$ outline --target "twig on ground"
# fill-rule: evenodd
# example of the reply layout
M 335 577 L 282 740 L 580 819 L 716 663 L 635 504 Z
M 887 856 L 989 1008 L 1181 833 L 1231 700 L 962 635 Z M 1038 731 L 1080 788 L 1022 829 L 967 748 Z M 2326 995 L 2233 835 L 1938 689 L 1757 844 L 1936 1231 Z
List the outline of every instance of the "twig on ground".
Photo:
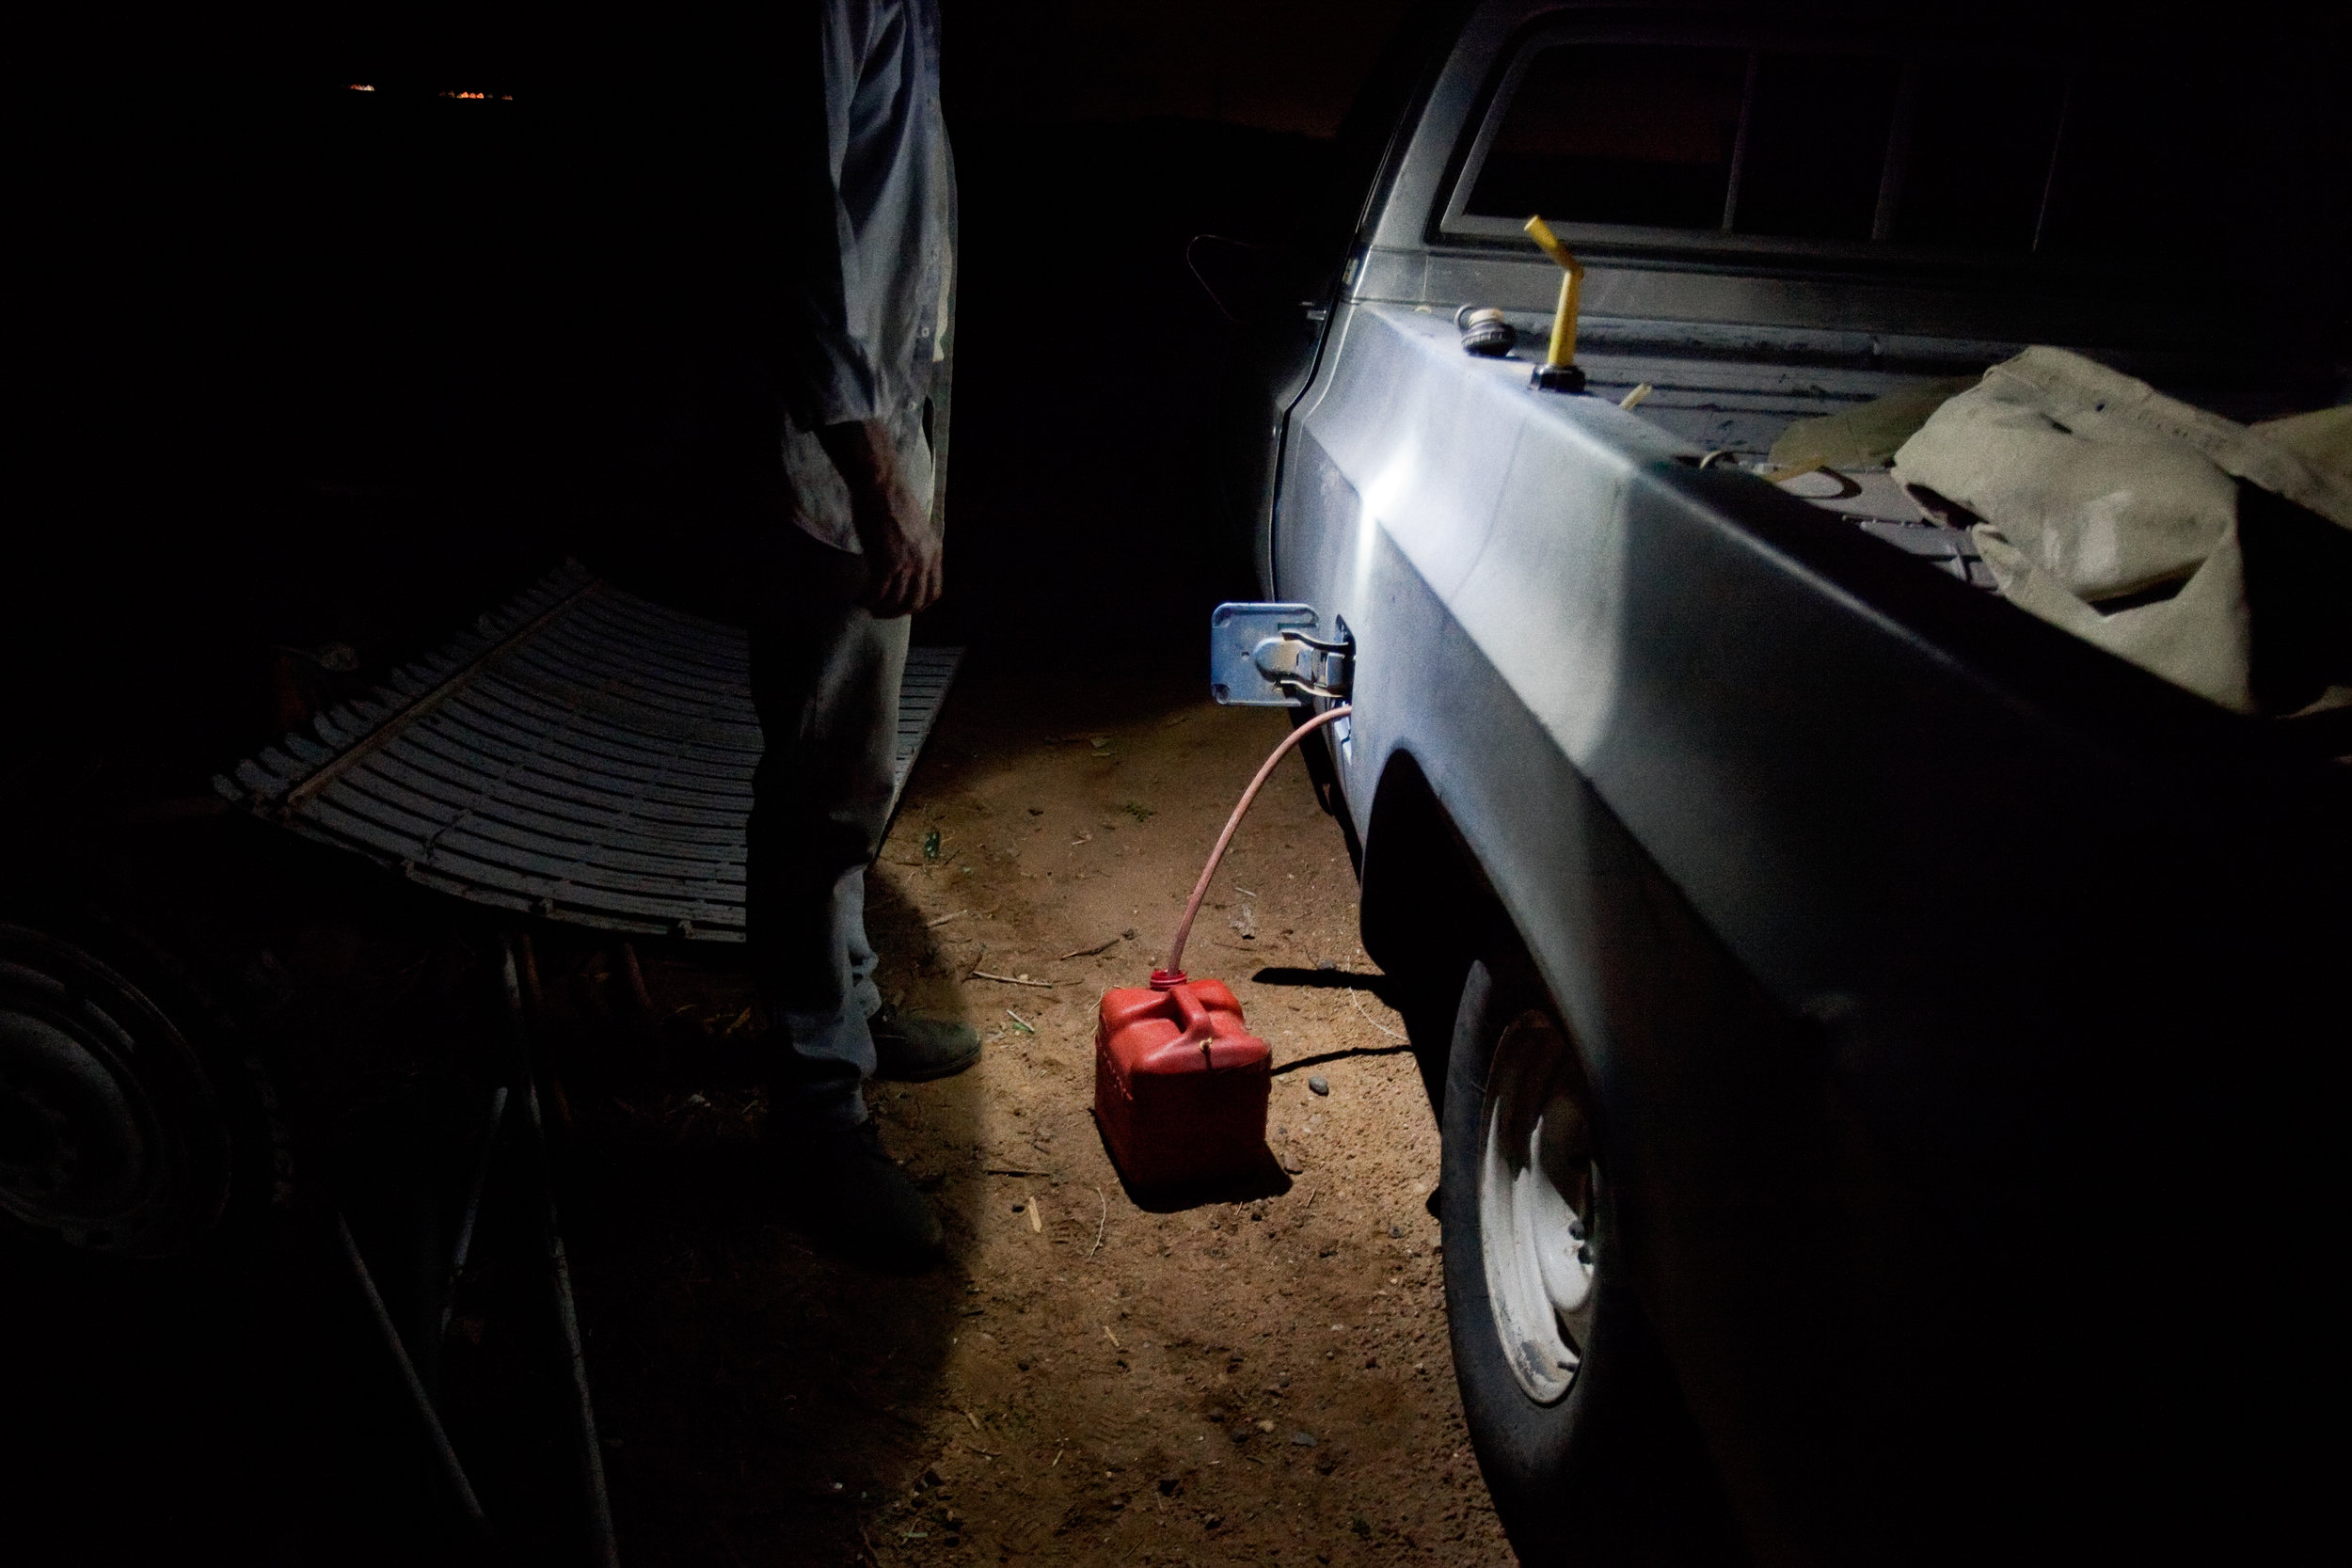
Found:
M 979 969 L 976 967 L 968 974 L 967 978 L 977 978 L 1039 989 L 1054 989 L 1056 983 L 1003 974 Z
M 972 911 L 968 910 L 962 910 L 926 922 L 926 928 L 935 928 L 950 922 L 969 915 Z
M 982 942 L 971 967 L 963 977 L 967 980 L 978 973 L 979 965 L 984 962 L 988 948 L 987 944 Z
M 1042 1233 L 1043 1226 L 1041 1211 L 1034 1196 L 1028 1189 L 1024 1188 L 1025 1209 L 1029 1227 L 1033 1233 Z
M 1038 1032 L 1030 1022 L 1009 1008 L 1003 1009 L 1009 1018 L 1025 1032 L 1033 1036 Z
M 971 1412 L 967 1410 L 962 1413 L 976 1431 L 985 1431 L 978 1418 Z
M 1073 951 L 1060 956 L 1059 961 L 1065 961 L 1076 958 L 1096 956 L 1108 950 L 1122 939 L 1115 937 L 1095 946 Z
M 1115 1349 L 1123 1351 L 1123 1347 L 1108 1325 L 1106 1323 L 1104 1327 L 1104 1333 L 1113 1345 Z
M 1030 1177 L 1050 1178 L 1053 1173 L 1045 1170 L 1019 1167 L 983 1167 L 983 1173 L 988 1174 L 1011 1177 Z
M 1057 1465 L 1060 1458 L 1067 1445 L 1065 1443 L 1057 1446 L 1057 1451 L 1053 1461 L 1049 1465 L 1049 1469 Z
M 1401 1040 L 1409 1037 L 1381 1023 L 1364 1009 L 1359 992 L 1351 990 L 1349 993 L 1351 1002 L 1360 1016 L 1381 1033 Z
M 1099 1186 L 1095 1189 L 1102 1205 L 1102 1213 L 1098 1223 L 1098 1233 L 1088 1255 L 1089 1259 L 1101 1246 L 1106 1227 L 1107 1215 L 1107 1199 Z

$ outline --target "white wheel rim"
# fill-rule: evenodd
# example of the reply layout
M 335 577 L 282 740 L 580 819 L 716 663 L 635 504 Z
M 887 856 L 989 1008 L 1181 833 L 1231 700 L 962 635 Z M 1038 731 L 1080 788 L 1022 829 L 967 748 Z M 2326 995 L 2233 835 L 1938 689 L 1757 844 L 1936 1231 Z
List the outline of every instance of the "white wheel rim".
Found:
M 1597 1252 L 1590 1224 L 1597 1183 L 1579 1075 L 1565 1039 L 1545 1015 L 1530 1010 L 1507 1024 L 1492 1056 L 1482 1116 L 1477 1193 L 1478 1218 L 1488 1300 L 1506 1364 L 1524 1393 L 1538 1404 L 1553 1404 L 1568 1394 L 1590 1337 Z
M 0 1214 L 57 1236 L 76 1249 L 132 1257 L 160 1257 L 186 1251 L 216 1222 L 229 1196 L 230 1133 L 209 1083 L 176 1027 L 140 990 L 86 952 L 27 928 L 0 926 Z

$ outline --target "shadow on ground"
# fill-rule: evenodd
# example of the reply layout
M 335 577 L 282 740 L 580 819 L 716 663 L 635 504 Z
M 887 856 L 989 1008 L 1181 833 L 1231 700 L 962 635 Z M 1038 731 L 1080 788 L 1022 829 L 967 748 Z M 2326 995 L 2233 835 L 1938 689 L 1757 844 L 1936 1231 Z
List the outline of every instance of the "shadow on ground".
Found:
M 632 1560 L 725 1562 L 771 1558 L 778 1543 L 792 1543 L 793 1560 L 848 1560 L 863 1551 L 857 1511 L 881 1492 L 902 1489 L 924 1465 L 906 1411 L 926 1402 L 953 1334 L 961 1284 L 952 1269 L 910 1280 L 877 1275 L 837 1260 L 808 1238 L 822 1222 L 765 1146 L 767 1058 L 743 949 L 668 944 L 639 955 L 654 1018 L 636 1006 L 617 945 L 546 931 L 538 942 L 551 1046 L 563 1060 L 572 1117 L 570 1223 L 613 1507 Z M 867 920 L 892 975 L 938 970 L 944 959 L 887 879 L 871 878 Z M 970 1147 L 971 1097 L 951 1081 L 925 1096 L 924 1117 L 949 1146 Z M 942 1173 L 915 1166 L 916 1183 L 937 1193 Z M 876 1087 L 884 1123 L 903 1118 Z

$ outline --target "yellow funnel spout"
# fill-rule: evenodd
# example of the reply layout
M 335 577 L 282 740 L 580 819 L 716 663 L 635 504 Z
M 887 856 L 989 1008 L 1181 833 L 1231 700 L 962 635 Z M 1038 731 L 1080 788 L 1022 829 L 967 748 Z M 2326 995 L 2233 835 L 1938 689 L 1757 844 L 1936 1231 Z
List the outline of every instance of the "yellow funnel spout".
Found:
M 1574 365 L 1577 326 L 1583 265 L 1566 247 L 1539 215 L 1529 218 L 1523 230 L 1565 271 L 1547 357 L 1547 366 L 1565 368 Z

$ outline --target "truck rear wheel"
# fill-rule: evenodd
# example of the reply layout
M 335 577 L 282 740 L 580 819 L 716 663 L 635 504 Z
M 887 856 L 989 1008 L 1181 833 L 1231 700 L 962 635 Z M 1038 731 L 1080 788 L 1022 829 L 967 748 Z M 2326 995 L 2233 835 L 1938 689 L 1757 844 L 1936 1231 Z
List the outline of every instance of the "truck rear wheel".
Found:
M 1624 1239 L 1588 1080 L 1570 1037 L 1521 964 L 1494 959 L 1471 965 L 1456 1013 L 1442 1110 L 1443 1164 L 1440 1203 L 1451 1339 L 1468 1425 L 1494 1505 L 1522 1561 L 1538 1564 L 1677 1564 L 1739 1561 L 1725 1514 L 1668 1370 L 1650 1338 L 1617 1258 Z
M 219 1234 L 231 1209 L 266 1207 L 273 1193 L 276 1137 L 258 1068 L 235 1059 L 207 1063 L 198 1038 L 221 1058 L 220 1022 L 135 939 L 101 927 L 109 957 L 56 931 L 0 921 L 0 1231 L 59 1243 L 72 1252 L 121 1259 L 161 1259 L 195 1254 Z

